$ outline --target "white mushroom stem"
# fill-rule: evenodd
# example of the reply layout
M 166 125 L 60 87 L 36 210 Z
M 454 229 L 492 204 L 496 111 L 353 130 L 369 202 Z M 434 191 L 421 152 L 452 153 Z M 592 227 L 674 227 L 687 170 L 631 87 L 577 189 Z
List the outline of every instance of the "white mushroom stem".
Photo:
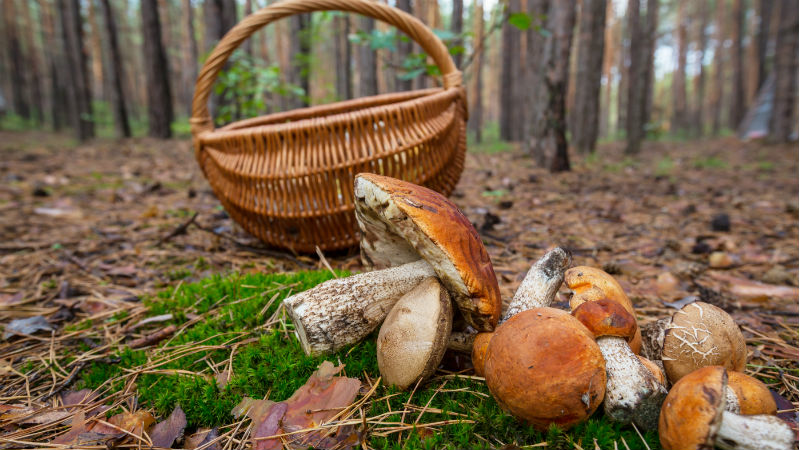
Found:
M 386 317 L 394 304 L 406 293 L 422 282 L 426 278 L 435 276 L 433 269 L 426 261 L 420 260 L 391 268 L 358 274 L 350 277 L 330 280 L 306 291 L 294 295 L 284 300 L 283 304 L 293 321 L 297 335 L 306 354 L 315 355 L 330 353 L 360 341 L 370 334 Z
M 732 413 L 739 414 L 741 410 L 741 406 L 737 395 L 735 391 L 728 386 L 725 386 L 725 393 L 726 399 L 725 406 L 725 410 Z
M 793 448 L 796 434 L 788 425 L 776 416 L 766 415 L 741 416 L 724 410 L 715 439 L 716 446 L 723 449 L 732 450 L 789 450 Z
M 660 409 L 667 392 L 666 388 L 659 383 L 648 368 L 644 366 L 630 348 L 629 344 L 624 338 L 611 336 L 597 337 L 597 343 L 606 362 L 607 383 L 604 404 L 604 411 L 614 420 L 625 423 L 632 422 L 641 427 L 648 430 L 657 429 Z

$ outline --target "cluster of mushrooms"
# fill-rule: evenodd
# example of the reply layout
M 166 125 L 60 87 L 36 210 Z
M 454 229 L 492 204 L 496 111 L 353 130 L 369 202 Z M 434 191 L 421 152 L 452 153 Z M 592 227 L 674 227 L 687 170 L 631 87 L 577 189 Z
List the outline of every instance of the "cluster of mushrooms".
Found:
M 503 410 L 543 431 L 555 423 L 564 430 L 588 418 L 602 402 L 605 414 L 613 420 L 649 430 L 658 429 L 664 449 L 792 449 L 796 437 L 791 428 L 776 416 L 776 405 L 766 385 L 743 373 L 747 351 L 742 333 L 728 314 L 713 305 L 697 302 L 685 306 L 671 317 L 639 329 L 631 301 L 613 277 L 597 268 L 571 266 L 571 255 L 561 247 L 551 250 L 532 266 L 504 312 L 491 260 L 473 226 L 454 204 L 434 191 L 407 182 L 373 174 L 359 174 L 355 182 L 356 215 L 362 234 L 362 260 L 371 271 L 330 281 L 287 298 L 284 302 L 305 353 L 312 355 L 331 353 L 360 341 L 381 325 L 377 343 L 377 357 L 383 383 L 406 390 L 433 374 L 448 349 L 470 353 L 477 374 L 485 377 L 489 390 Z M 569 312 L 549 307 L 564 282 L 573 292 Z

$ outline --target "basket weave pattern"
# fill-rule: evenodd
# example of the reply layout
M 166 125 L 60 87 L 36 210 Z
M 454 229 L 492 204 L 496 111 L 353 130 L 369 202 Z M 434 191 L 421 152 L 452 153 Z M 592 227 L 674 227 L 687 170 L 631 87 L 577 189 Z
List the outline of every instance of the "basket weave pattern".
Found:
M 312 253 L 317 245 L 323 250 L 340 249 L 356 245 L 359 238 L 353 203 L 353 179 L 357 173 L 370 172 L 402 179 L 426 186 L 449 196 L 462 173 L 466 145 L 466 100 L 460 74 L 454 66 L 445 46 L 416 18 L 384 4 L 364 0 L 286 0 L 267 7 L 244 19 L 225 36 L 210 56 L 198 78 L 193 105 L 192 128 L 196 157 L 213 190 L 230 216 L 246 230 L 269 245 Z M 236 122 L 215 130 L 207 108 L 211 86 L 228 57 L 245 38 L 266 24 L 288 15 L 321 10 L 340 10 L 365 14 L 396 26 L 417 41 L 443 72 L 444 87 L 375 96 L 284 112 Z

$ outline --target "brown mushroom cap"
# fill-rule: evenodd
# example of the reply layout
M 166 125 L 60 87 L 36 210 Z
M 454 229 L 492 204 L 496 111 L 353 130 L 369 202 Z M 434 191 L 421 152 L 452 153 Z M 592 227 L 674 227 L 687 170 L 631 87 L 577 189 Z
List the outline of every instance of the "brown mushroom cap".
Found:
M 368 173 L 356 175 L 355 186 L 356 216 L 362 231 L 361 250 L 366 264 L 378 269 L 398 265 L 422 258 L 430 263 L 440 280 L 445 285 L 467 323 L 479 331 L 493 331 L 499 318 L 501 306 L 499 289 L 490 259 L 481 239 L 470 222 L 453 203 L 437 192 L 408 182 Z
M 625 309 L 620 303 L 606 298 L 600 300 L 581 303 L 572 313 L 595 337 L 611 336 L 620 337 L 630 341 L 633 337 L 637 328 L 636 321 L 632 314 Z
M 384 384 L 397 386 L 402 389 L 406 389 L 420 379 L 427 378 L 436 370 L 445 352 L 452 325 L 452 304 L 447 292 L 435 277 L 429 277 L 401 298 L 394 306 L 386 318 L 379 332 L 377 343 L 377 356 L 379 369 Z
M 639 360 L 653 375 L 659 383 L 663 386 L 667 387 L 667 379 L 662 369 L 654 362 L 640 355 L 636 355 Z
M 695 302 L 686 305 L 674 314 L 671 322 L 665 333 L 661 355 L 667 376 L 673 384 L 687 374 L 701 367 L 718 365 L 733 371 L 744 371 L 747 352 L 744 338 L 739 328 L 730 316 L 723 310 L 715 306 L 702 302 Z
M 494 333 L 480 333 L 475 336 L 473 344 L 471 358 L 476 375 L 481 376 L 485 376 L 485 364 L 488 347 Z
M 697 370 L 681 378 L 672 388 L 663 403 L 659 420 L 659 435 L 661 444 L 665 450 L 691 450 L 713 448 L 714 441 L 725 406 L 725 386 L 727 382 L 726 368 L 719 366 L 709 366 Z
M 570 300 L 571 311 L 577 309 L 582 303 L 606 299 L 615 300 L 626 309 L 629 313 L 635 317 L 635 313 L 632 303 L 620 285 L 611 275 L 600 269 L 587 266 L 577 266 L 566 271 L 564 280 L 566 285 L 575 293 Z M 642 344 L 641 333 L 637 324 L 635 334 L 629 341 L 630 348 L 635 354 L 639 354 Z
M 777 412 L 777 406 L 775 401 L 766 385 L 757 379 L 740 372 L 732 371 L 728 371 L 728 386 L 736 395 L 739 402 L 740 410 L 740 414 L 745 415 L 751 415 L 766 414 L 775 415 Z
M 593 413 L 603 400 L 606 383 L 605 362 L 592 334 L 576 319 L 567 312 L 546 307 L 528 310 L 515 315 L 498 327 L 489 344 L 486 356 L 485 375 L 488 388 L 502 409 L 541 430 L 546 430 L 552 423 L 566 429 L 584 420 Z

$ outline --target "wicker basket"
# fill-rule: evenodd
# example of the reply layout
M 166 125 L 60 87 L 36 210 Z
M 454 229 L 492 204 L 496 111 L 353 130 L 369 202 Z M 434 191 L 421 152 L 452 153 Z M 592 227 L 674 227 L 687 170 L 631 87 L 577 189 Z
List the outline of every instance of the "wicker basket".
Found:
M 354 246 L 359 238 L 353 203 L 353 178 L 359 172 L 373 172 L 421 184 L 449 196 L 462 173 L 466 144 L 467 103 L 461 77 L 444 44 L 418 19 L 386 4 L 365 0 L 285 0 L 273 4 L 245 18 L 226 34 L 210 55 L 199 75 L 193 100 L 191 124 L 196 158 L 216 195 L 231 217 L 246 230 L 268 244 L 301 252 L 313 252 L 318 245 L 323 251 Z M 212 84 L 231 53 L 254 32 L 275 20 L 296 14 L 325 10 L 337 10 L 362 14 L 391 24 L 407 34 L 431 56 L 443 75 L 443 87 L 375 96 L 290 111 L 239 121 L 215 130 L 207 106 Z

